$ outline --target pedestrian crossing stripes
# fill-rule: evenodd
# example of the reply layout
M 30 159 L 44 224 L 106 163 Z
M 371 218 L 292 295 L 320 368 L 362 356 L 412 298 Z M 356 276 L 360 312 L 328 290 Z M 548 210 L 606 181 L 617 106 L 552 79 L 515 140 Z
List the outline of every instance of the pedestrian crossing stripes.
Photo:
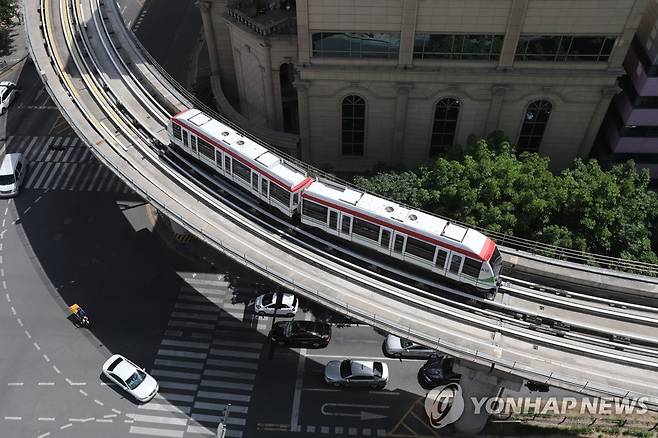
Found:
M 23 185 L 23 189 L 101 192 L 122 193 L 134 193 L 131 189 L 108 168 L 99 162 L 88 147 L 78 137 L 72 136 L 67 137 L 49 136 L 9 136 L 4 147 L 8 154 L 19 152 L 24 154 L 28 169 Z
M 166 330 L 158 348 L 151 373 L 159 382 L 160 392 L 151 402 L 137 407 L 137 411 L 127 415 L 136 422 L 130 428 L 130 434 L 166 437 L 191 437 L 216 436 L 217 425 L 224 420 L 224 414 L 227 404 L 231 404 L 226 422 L 227 428 L 226 437 L 243 438 L 247 420 L 247 415 L 261 354 L 267 337 L 255 330 L 266 330 L 266 325 L 242 304 L 231 304 L 232 291 L 224 280 L 200 279 L 183 275 L 187 284 L 181 288 Z M 234 341 L 238 338 L 246 341 Z

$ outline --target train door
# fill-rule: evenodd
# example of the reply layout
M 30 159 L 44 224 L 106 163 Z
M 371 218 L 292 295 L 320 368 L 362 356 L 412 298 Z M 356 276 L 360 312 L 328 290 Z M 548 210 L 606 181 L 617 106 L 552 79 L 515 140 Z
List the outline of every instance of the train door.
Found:
M 183 130 L 182 132 L 182 136 L 183 142 L 184 147 L 189 148 L 189 134 L 187 130 Z
M 438 248 L 435 261 L 435 267 L 436 271 L 442 275 L 445 275 L 446 269 L 446 262 L 448 258 L 448 252 L 440 248 Z
M 403 252 L 405 241 L 405 236 L 397 233 L 395 235 L 392 255 L 397 258 L 402 259 L 403 259 Z
M 329 210 L 329 227 L 332 232 L 333 233 L 338 234 L 338 212 L 334 210 Z
M 190 147 L 197 157 L 201 158 L 201 157 L 198 152 L 197 143 L 197 137 L 194 135 L 190 134 Z
M 253 192 L 258 196 L 259 192 L 259 174 L 256 172 L 252 170 L 251 173 L 251 187 Z
M 261 176 L 260 182 L 261 180 L 260 191 L 261 197 L 269 203 L 269 182 L 265 177 Z
M 351 231 L 352 217 L 344 214 L 342 214 L 341 222 L 341 226 L 339 234 L 339 236 L 347 240 L 351 240 Z
M 231 157 L 227 154 L 225 152 L 224 157 L 224 175 L 232 180 L 233 179 L 232 175 L 231 162 Z
M 383 252 L 387 254 L 391 254 L 390 253 L 391 231 L 387 229 L 383 228 L 381 228 L 380 243 L 380 252 Z
M 461 265 L 462 267 L 464 256 L 454 253 L 453 253 L 450 259 L 448 266 L 448 271 L 446 272 L 446 276 L 453 279 L 458 280 L 460 279 Z

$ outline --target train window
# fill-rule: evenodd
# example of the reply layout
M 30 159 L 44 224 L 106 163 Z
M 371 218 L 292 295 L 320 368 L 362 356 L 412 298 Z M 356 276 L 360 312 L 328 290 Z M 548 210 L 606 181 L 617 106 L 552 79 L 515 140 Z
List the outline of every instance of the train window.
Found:
M 233 160 L 233 173 L 245 181 L 248 182 L 250 181 L 250 177 L 251 171 L 247 166 L 237 160 Z
M 174 123 L 172 123 L 172 128 L 173 136 L 177 139 L 181 140 L 182 138 L 182 131 L 180 126 Z
M 224 159 L 224 171 L 229 174 L 231 174 L 231 157 L 227 154 L 225 154 Z
M 382 234 L 380 244 L 380 246 L 388 248 L 390 243 L 390 238 L 391 234 L 390 230 L 382 229 Z
M 314 202 L 306 200 L 304 200 L 302 211 L 303 215 L 326 224 L 327 218 L 328 208 Z
M 416 256 L 431 262 L 434 260 L 434 255 L 436 247 L 434 245 L 426 243 L 417 239 L 408 236 L 406 246 L 405 252 Z
M 198 138 L 197 145 L 199 154 L 203 155 L 209 159 L 214 162 L 215 160 L 215 148 L 210 144 L 204 140 L 200 138 Z
M 268 195 L 268 182 L 265 178 L 261 177 L 261 194 L 267 197 Z
M 350 223 L 351 217 L 343 215 L 342 220 L 341 228 L 341 232 L 344 234 L 349 234 L 350 232 Z
M 402 253 L 403 248 L 404 244 L 404 236 L 400 235 L 396 235 L 395 240 L 394 247 L 394 251 L 398 253 Z
M 290 193 L 287 189 L 282 188 L 276 184 L 272 183 L 270 186 L 270 196 L 279 202 L 288 207 L 290 203 Z M 326 218 L 325 221 L 326 223 Z
M 332 210 L 329 214 L 329 227 L 332 229 L 337 229 L 337 222 L 338 214 L 337 212 Z
M 449 271 L 453 274 L 458 274 L 460 268 L 462 257 L 458 255 L 454 254 L 452 255 Z
M 252 183 L 252 189 L 257 192 L 258 192 L 258 175 L 256 172 L 252 171 L 251 173 Z
M 188 133 L 187 131 L 183 131 L 183 142 L 184 146 L 188 147 Z
M 482 262 L 478 260 L 473 259 L 466 257 L 463 264 L 462 273 L 470 276 L 475 278 L 479 277 L 480 270 L 482 266 Z
M 435 265 L 441 270 L 445 269 L 445 265 L 448 253 L 442 249 L 438 249 Z
M 379 240 L 380 228 L 379 226 L 363 220 L 356 218 L 354 218 L 352 230 L 352 233 L 367 238 L 376 242 Z

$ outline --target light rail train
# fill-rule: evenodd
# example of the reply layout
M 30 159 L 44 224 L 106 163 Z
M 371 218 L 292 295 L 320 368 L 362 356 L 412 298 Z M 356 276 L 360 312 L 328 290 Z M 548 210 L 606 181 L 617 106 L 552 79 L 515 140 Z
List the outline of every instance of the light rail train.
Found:
M 188 109 L 172 117 L 168 125 L 168 133 L 172 144 L 188 155 L 200 161 L 262 202 L 275 208 L 291 219 L 299 217 L 302 224 L 319 229 L 333 236 L 376 251 L 388 257 L 406 262 L 474 289 L 490 297 L 495 293 L 500 283 L 502 259 L 494 241 L 476 230 L 452 223 L 441 218 L 400 205 L 392 201 L 340 185 L 330 180 L 310 176 L 303 170 L 228 126 L 195 109 Z

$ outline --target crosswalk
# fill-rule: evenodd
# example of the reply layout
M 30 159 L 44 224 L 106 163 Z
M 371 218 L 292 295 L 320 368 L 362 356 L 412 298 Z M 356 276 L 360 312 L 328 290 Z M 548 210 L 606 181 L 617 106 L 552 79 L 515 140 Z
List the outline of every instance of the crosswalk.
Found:
M 93 155 L 90 149 L 77 136 L 9 136 L 4 147 L 7 153 L 20 152 L 24 154 L 28 166 L 28 170 L 23 185 L 23 189 L 58 190 L 100 192 L 132 193 L 131 189 L 126 185 L 108 168 L 100 163 Z
M 217 276 L 198 277 L 192 274 L 182 274 L 186 284 L 181 289 L 169 320 L 167 329 L 159 346 L 151 373 L 159 382 L 160 392 L 151 402 L 138 406 L 137 411 L 126 414 L 134 420 L 129 432 L 135 435 L 169 437 L 191 437 L 216 436 L 217 425 L 224 419 L 224 413 L 227 403 L 231 404 L 227 422 L 227 437 L 238 438 L 243 437 L 245 425 L 260 356 L 265 344 L 266 323 L 245 309 L 245 304 L 231 304 L 232 293 L 227 282 Z

